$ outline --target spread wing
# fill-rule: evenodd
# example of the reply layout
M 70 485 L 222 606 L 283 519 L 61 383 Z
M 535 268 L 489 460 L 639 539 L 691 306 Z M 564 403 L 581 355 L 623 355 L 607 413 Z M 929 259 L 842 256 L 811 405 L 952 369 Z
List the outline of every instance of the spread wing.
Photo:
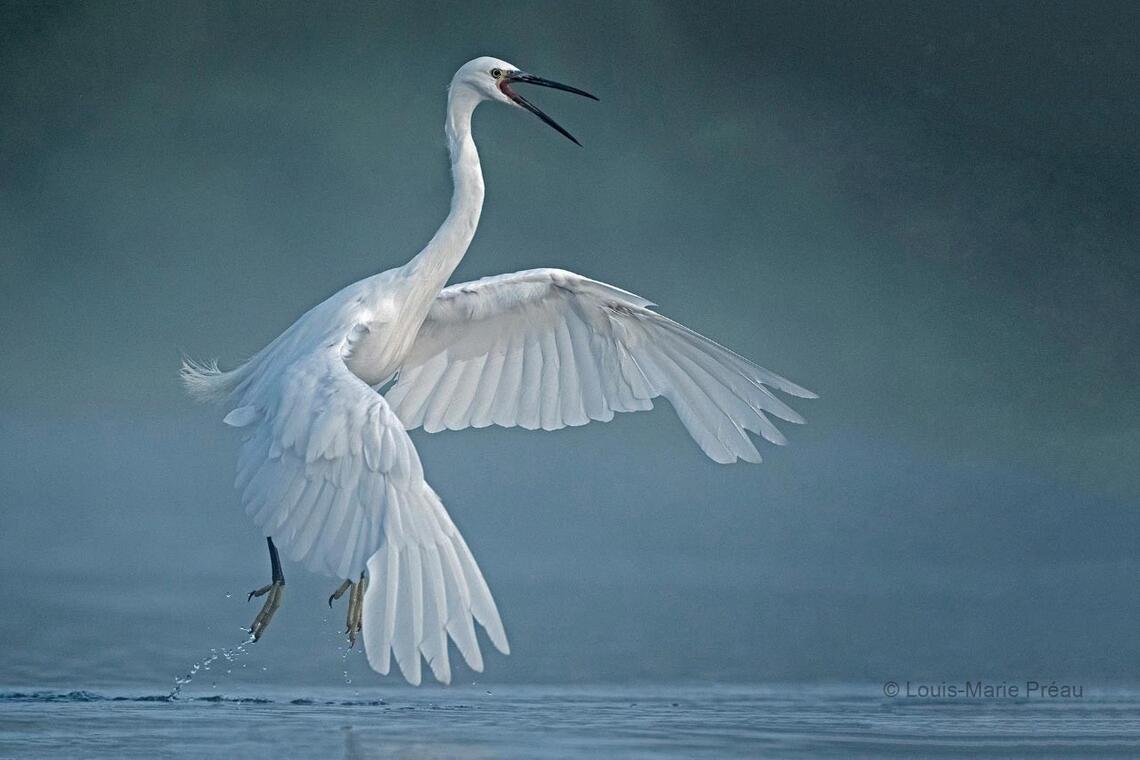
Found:
M 508 645 L 498 611 L 474 558 L 434 491 L 425 481 L 419 457 L 402 424 L 383 397 L 348 370 L 334 344 L 288 363 L 266 358 L 262 367 L 246 368 L 249 378 L 235 394 L 242 403 L 225 417 L 225 422 L 247 432 L 240 451 L 237 484 L 246 510 L 285 555 L 315 570 L 354 581 L 367 564 L 370 580 L 364 600 L 364 636 L 369 662 L 386 674 L 391 651 L 409 682 L 420 683 L 422 654 L 438 680 L 450 681 L 447 640 L 449 634 L 472 669 L 483 669 L 473 621 L 483 624 L 495 646 L 506 654 Z
M 755 432 L 776 445 L 787 442 L 768 415 L 799 424 L 803 419 L 772 392 L 773 388 L 794 396 L 813 399 L 816 395 L 650 309 L 651 303 L 624 290 L 562 270 L 536 269 L 446 287 L 437 298 L 386 399 L 409 430 L 421 426 L 429 432 L 495 425 L 551 430 L 595 420 L 609 421 L 614 413 L 649 409 L 658 395 L 667 398 L 698 445 L 714 461 L 725 463 L 762 460 L 746 431 Z

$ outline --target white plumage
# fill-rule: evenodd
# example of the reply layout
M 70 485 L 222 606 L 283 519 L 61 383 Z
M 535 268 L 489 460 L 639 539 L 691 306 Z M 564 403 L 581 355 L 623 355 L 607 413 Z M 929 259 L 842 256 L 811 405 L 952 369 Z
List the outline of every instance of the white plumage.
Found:
M 650 309 L 650 302 L 621 289 L 562 270 L 538 269 L 486 278 L 445 288 L 434 302 L 386 400 L 409 429 L 421 426 L 428 432 L 494 425 L 548 430 L 612 419 L 614 413 L 651 409 L 653 397 L 664 396 L 672 403 L 689 432 L 709 457 L 720 463 L 761 460 L 745 429 L 783 446 L 786 441 L 765 413 L 799 424 L 804 420 L 765 386 L 810 399 L 815 395 Z
M 354 580 L 366 566 L 370 580 L 363 600 L 363 637 L 369 662 L 379 673 L 388 673 L 392 655 L 409 683 L 421 682 L 421 655 L 438 681 L 449 683 L 448 636 L 474 671 L 484 667 L 473 623 L 480 622 L 497 650 L 509 652 L 506 635 L 490 591 L 468 547 L 425 478 L 419 458 L 406 431 L 421 426 L 428 432 L 494 425 L 549 429 L 612 419 L 614 413 L 650 409 L 655 397 L 667 398 L 700 448 L 716 462 L 761 461 L 748 431 L 781 445 L 786 442 L 769 415 L 797 424 L 802 418 L 770 390 L 810 399 L 815 395 L 650 309 L 651 303 L 622 289 L 558 269 L 537 269 L 444 287 L 475 234 L 483 199 L 482 173 L 470 130 L 471 111 L 484 99 L 521 105 L 570 136 L 510 87 L 525 82 L 582 92 L 524 74 L 502 60 L 480 57 L 461 68 L 451 83 L 446 126 L 455 185 L 450 214 L 424 250 L 407 264 L 352 284 L 306 313 L 274 341 L 232 372 L 187 361 L 182 374 L 192 395 L 229 402 L 225 423 L 245 432 L 238 463 L 237 485 L 246 511 L 289 557 L 318 572 Z M 375 390 L 395 376 L 385 398 Z

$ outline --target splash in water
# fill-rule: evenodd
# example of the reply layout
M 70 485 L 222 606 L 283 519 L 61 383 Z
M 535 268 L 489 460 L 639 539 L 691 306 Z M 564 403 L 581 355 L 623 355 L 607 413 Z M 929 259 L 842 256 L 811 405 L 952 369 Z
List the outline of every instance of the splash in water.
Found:
M 236 646 L 218 649 L 212 649 L 209 655 L 192 666 L 185 675 L 175 678 L 175 687 L 166 698 L 170 701 L 177 700 L 181 694 L 183 687 L 190 683 L 199 671 L 209 671 L 212 665 L 220 659 L 227 663 L 232 663 L 247 652 L 247 647 L 254 642 L 254 636 L 247 633 L 247 638 Z M 227 669 L 228 674 L 231 669 Z

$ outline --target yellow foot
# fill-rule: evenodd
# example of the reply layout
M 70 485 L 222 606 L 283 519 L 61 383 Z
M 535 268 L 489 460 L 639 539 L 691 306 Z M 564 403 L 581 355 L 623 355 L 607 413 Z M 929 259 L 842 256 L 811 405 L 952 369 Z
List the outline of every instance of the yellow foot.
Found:
M 362 572 L 359 581 L 355 583 L 346 579 L 329 598 L 329 604 L 330 608 L 333 602 L 349 591 L 349 600 L 346 621 L 346 634 L 350 643 L 350 647 L 354 646 L 357 636 L 362 630 L 362 618 L 363 598 L 368 584 L 368 580 Z
M 267 596 L 265 603 L 249 628 L 255 642 L 259 640 L 276 612 L 281 606 L 285 584 L 283 580 L 275 580 L 270 584 L 250 592 L 247 601 L 255 597 Z

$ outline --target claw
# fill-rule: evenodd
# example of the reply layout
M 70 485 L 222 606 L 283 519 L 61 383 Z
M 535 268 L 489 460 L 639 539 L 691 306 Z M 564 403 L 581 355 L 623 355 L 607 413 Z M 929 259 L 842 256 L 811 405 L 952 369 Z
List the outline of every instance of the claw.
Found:
M 329 596 L 328 603 L 329 607 L 331 608 L 334 601 L 337 600 L 353 585 L 351 581 L 346 580 Z
M 271 590 L 273 585 L 272 583 L 250 592 L 247 598 L 247 603 L 255 597 L 260 597 L 264 595 Z

